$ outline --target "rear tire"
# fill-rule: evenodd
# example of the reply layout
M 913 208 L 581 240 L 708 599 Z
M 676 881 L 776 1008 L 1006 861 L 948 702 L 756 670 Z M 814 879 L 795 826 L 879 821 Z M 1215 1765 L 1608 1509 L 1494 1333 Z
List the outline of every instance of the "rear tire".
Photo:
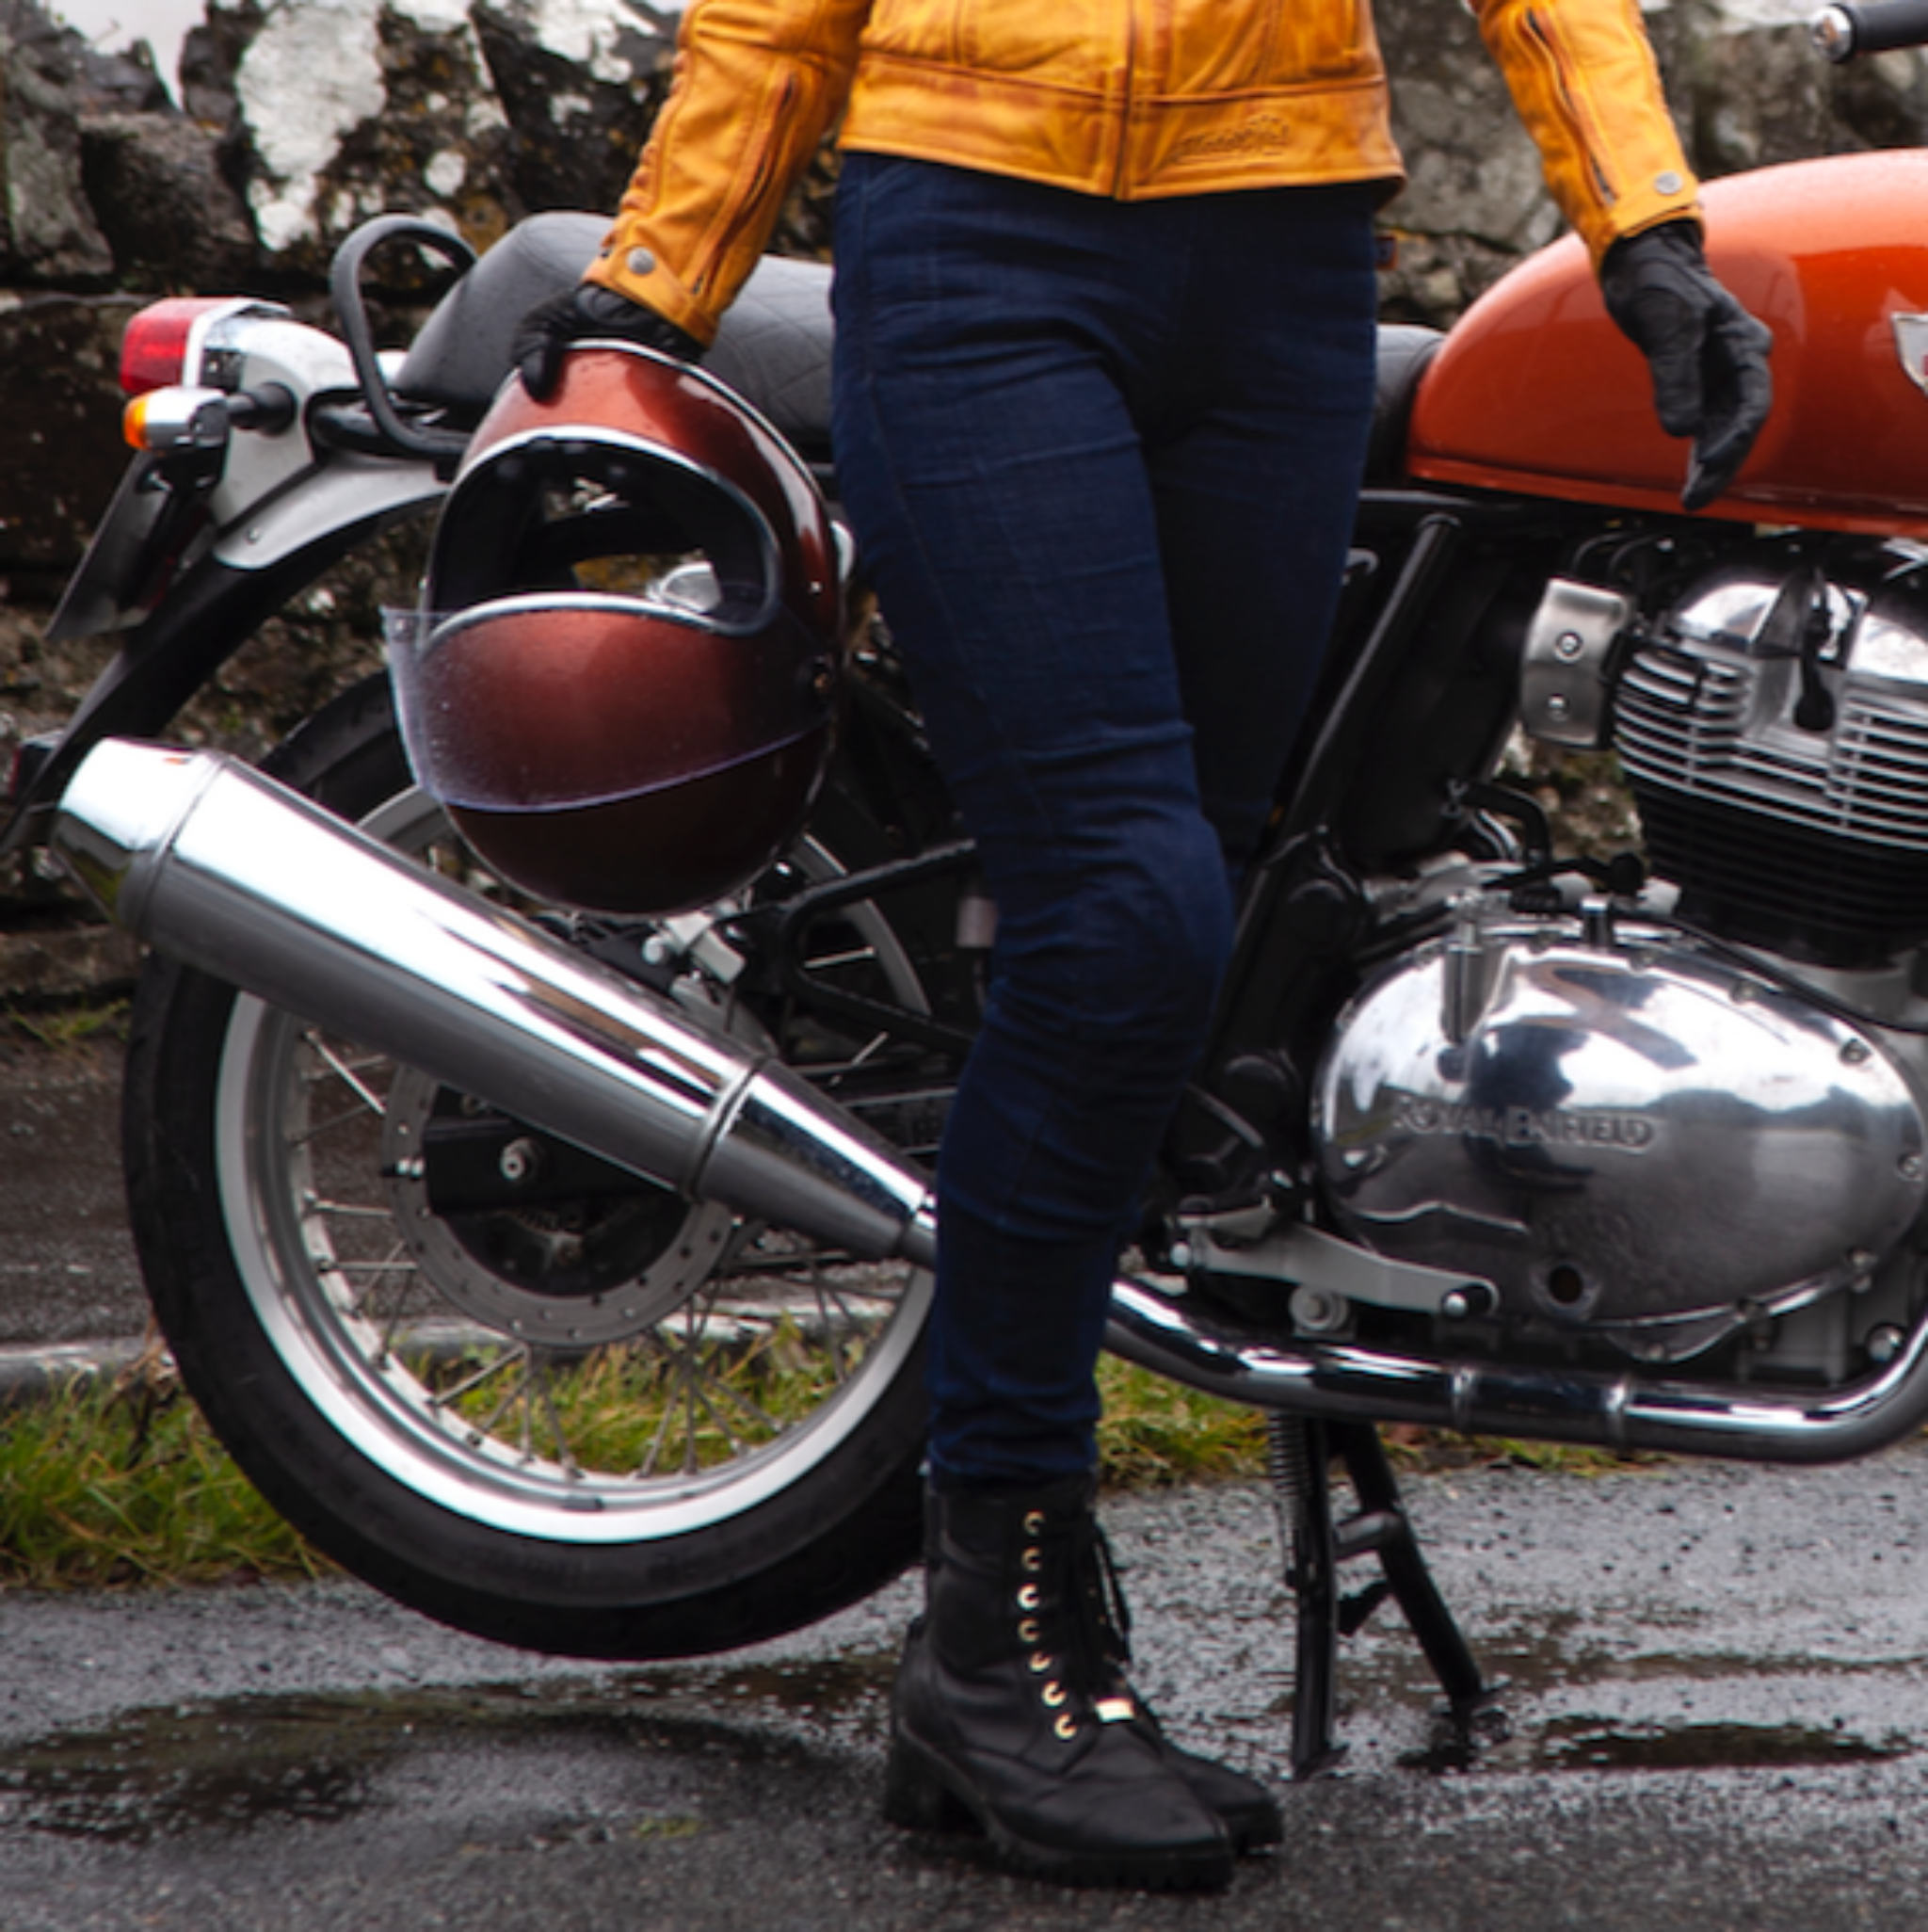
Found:
M 429 1205 L 420 1162 L 396 1157 L 464 1103 L 426 1078 L 194 970 L 156 960 L 138 990 L 128 1058 L 122 1133 L 134 1237 L 158 1316 L 187 1386 L 234 1458 L 272 1505 L 338 1563 L 393 1597 L 469 1632 L 550 1652 L 618 1659 L 708 1653 L 795 1629 L 867 1595 L 918 1552 L 927 1278 L 898 1264 L 861 1264 L 639 1183 L 634 1194 L 442 1217 Z M 371 682 L 328 706 L 266 764 L 273 775 L 431 864 L 474 870 L 438 809 L 410 783 L 383 682 Z M 735 970 L 697 945 L 674 990 L 732 1027 L 773 1039 L 792 1064 L 841 1091 L 861 1085 L 898 1131 L 931 1137 L 943 1094 L 928 1062 L 733 990 Z M 937 946 L 907 944 L 877 905 L 837 914 L 834 965 L 857 988 L 916 1006 Z M 874 828 L 839 795 L 765 892 L 876 861 Z

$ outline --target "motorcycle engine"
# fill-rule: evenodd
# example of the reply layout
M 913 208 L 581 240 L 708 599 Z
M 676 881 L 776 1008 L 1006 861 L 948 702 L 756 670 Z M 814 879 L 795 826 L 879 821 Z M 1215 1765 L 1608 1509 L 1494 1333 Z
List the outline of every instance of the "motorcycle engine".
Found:
M 1826 574 L 1802 555 L 1762 552 L 1707 572 L 1658 621 L 1619 623 L 1591 656 L 1597 703 L 1640 810 L 1654 882 L 1638 903 L 1570 894 L 1565 909 L 1541 910 L 1492 891 L 1457 893 L 1451 933 L 1395 959 L 1362 990 L 1336 1029 L 1315 1085 L 1315 1135 L 1328 1213 L 1343 1233 L 1392 1262 L 1463 1272 L 1501 1325 L 1550 1337 L 1596 1337 L 1646 1362 L 1680 1361 L 1740 1331 L 1761 1337 L 1791 1311 L 1860 1303 L 1864 1315 L 1811 1364 L 1838 1376 L 1856 1350 L 1877 1360 L 1886 1322 L 1910 1319 L 1922 1291 L 1919 1254 L 1928 1172 L 1928 600 L 1915 561 Z
M 1824 578 L 1818 570 L 1736 565 L 1690 591 L 1652 638 L 1635 650 L 1616 681 L 1614 742 L 1640 809 L 1653 871 L 1680 888 L 1682 916 L 1725 937 L 1840 968 L 1878 965 L 1928 936 L 1928 602 L 1915 571 L 1870 589 Z

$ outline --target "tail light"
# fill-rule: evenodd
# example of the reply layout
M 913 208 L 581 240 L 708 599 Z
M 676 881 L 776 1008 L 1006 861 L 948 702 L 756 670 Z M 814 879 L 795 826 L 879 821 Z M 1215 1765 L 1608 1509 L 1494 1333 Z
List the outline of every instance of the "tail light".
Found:
M 121 390 L 131 397 L 185 381 L 193 382 L 199 374 L 201 342 L 212 318 L 237 306 L 232 298 L 170 298 L 144 308 L 130 320 L 122 338 L 119 374 Z
M 119 375 L 121 390 L 130 398 L 123 414 L 123 437 L 134 448 L 158 453 L 221 447 L 231 426 L 278 431 L 293 419 L 295 399 L 282 385 L 270 383 L 251 394 L 238 389 L 240 339 L 245 331 L 234 326 L 248 319 L 284 316 L 285 308 L 241 298 L 169 298 L 140 310 L 129 322 L 122 338 Z
M 129 322 L 122 338 L 119 375 L 121 390 L 132 398 L 172 385 L 196 386 L 218 382 L 218 370 L 206 365 L 209 351 L 222 346 L 220 324 L 240 316 L 286 314 L 283 309 L 244 298 L 169 298 L 140 310 Z

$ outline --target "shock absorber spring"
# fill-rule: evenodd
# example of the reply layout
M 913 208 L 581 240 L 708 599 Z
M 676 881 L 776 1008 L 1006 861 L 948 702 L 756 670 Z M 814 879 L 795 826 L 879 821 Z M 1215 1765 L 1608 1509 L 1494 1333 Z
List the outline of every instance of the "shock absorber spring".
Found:
M 1311 1477 L 1307 1422 L 1302 1418 L 1274 1411 L 1267 1418 L 1266 1466 L 1278 1522 L 1281 1545 L 1289 1559 L 1298 1535 L 1308 1526 Z

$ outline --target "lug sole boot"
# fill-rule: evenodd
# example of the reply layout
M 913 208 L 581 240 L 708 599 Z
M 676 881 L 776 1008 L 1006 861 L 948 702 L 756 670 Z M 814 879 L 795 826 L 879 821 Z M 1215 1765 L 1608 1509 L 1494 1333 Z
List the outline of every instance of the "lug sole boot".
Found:
M 1179 1747 L 1165 1734 L 1152 1709 L 1136 1693 L 1126 1675 L 1131 1662 L 1129 1610 L 1105 1538 L 1094 1520 L 1074 1539 L 1074 1563 L 1078 1586 L 1084 1599 L 1087 1627 L 1093 1631 L 1106 1670 L 1105 1696 L 1135 1705 L 1134 1726 L 1159 1747 L 1169 1766 L 1182 1779 L 1197 1797 L 1219 1817 L 1240 1854 L 1281 1843 L 1284 1835 L 1282 1811 L 1273 1795 L 1257 1779 L 1218 1762 Z
M 1233 1832 L 1173 1761 L 1170 1747 L 1122 1687 L 1094 1620 L 1080 1557 L 1080 1543 L 1092 1534 L 1088 1482 L 1082 1479 L 1026 1496 L 939 1496 L 932 1500 L 926 1615 L 911 1628 L 896 1681 L 885 1810 L 892 1822 L 925 1828 L 974 1823 L 1010 1868 L 1061 1882 L 1180 1889 L 1224 1886 L 1236 1858 Z

